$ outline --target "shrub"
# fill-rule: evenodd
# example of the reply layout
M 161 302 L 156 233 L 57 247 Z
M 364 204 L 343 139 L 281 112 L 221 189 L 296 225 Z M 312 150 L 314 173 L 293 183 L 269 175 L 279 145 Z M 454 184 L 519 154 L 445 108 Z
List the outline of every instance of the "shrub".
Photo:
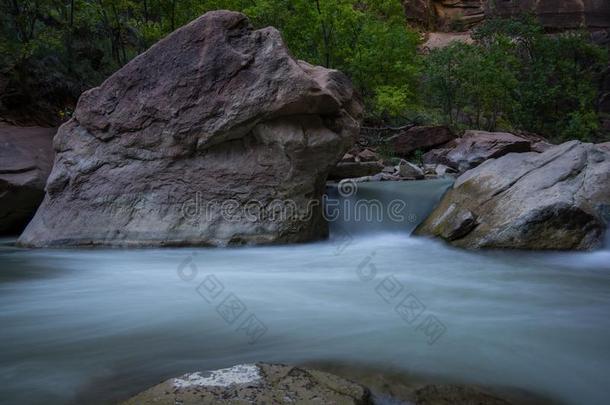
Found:
M 426 102 L 429 107 L 442 112 L 447 123 L 454 126 L 461 124 L 486 130 L 507 129 L 521 129 L 542 134 L 555 140 L 574 139 L 590 140 L 595 138 L 599 120 L 596 112 L 597 78 L 607 62 L 607 53 L 601 48 L 591 43 L 586 33 L 577 32 L 548 35 L 529 16 L 519 20 L 490 20 L 474 31 L 474 44 L 455 43 L 445 48 L 433 51 L 426 60 L 422 83 Z

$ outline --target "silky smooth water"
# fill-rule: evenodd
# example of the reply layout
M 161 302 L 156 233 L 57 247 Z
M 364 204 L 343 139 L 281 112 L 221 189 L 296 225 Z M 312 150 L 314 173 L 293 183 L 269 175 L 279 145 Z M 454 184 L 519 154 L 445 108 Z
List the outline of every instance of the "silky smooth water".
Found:
M 260 361 L 292 363 L 323 361 L 357 363 L 469 383 L 506 386 L 530 391 L 566 404 L 601 404 L 610 397 L 610 252 L 572 253 L 463 252 L 430 240 L 409 237 L 408 232 L 376 231 L 336 235 L 326 242 L 288 246 L 215 249 L 69 250 L 27 250 L 4 245 L 0 249 L 0 402 L 8 404 L 107 403 L 130 396 L 162 380 L 189 371 L 222 368 L 239 363 Z M 225 311 L 228 302 L 233 302 L 232 311 Z

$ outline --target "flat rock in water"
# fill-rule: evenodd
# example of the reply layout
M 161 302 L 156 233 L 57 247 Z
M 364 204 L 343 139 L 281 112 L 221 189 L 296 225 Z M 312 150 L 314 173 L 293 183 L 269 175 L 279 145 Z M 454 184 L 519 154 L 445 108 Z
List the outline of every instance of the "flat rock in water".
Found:
M 361 385 L 331 374 L 310 369 L 274 364 L 246 364 L 206 373 L 192 373 L 168 380 L 133 397 L 122 404 L 125 405 L 157 405 L 232 404 L 346 404 L 363 405 L 372 404 L 370 391 Z
M 108 78 L 101 86 L 83 93 L 71 120 L 60 128 L 55 140 L 56 158 L 42 206 L 17 243 L 27 246 L 108 245 L 132 246 L 215 245 L 300 242 L 321 238 L 327 234 L 327 225 L 322 216 L 321 200 L 328 173 L 351 146 L 359 130 L 362 105 L 348 78 L 340 72 L 294 60 L 275 28 L 254 30 L 244 14 L 226 11 L 212 11 L 170 34 Z
M 599 248 L 602 244 L 607 223 L 610 219 L 610 152 L 593 144 L 571 141 L 551 148 L 543 153 L 512 153 L 497 159 L 489 160 L 460 176 L 435 210 L 416 230 L 415 234 L 439 237 L 457 246 L 471 248 L 547 249 L 556 250 L 585 250 Z

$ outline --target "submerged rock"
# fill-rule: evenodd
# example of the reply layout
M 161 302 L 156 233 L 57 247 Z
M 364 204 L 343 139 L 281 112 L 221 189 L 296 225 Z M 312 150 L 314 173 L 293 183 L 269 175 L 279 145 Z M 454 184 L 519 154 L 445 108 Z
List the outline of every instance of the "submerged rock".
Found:
M 416 234 L 439 237 L 457 246 L 469 248 L 497 248 L 579 250 L 593 249 L 602 246 L 610 204 L 610 152 L 591 144 L 572 141 L 551 148 L 543 153 L 515 153 L 490 160 L 460 176 L 435 210 L 416 230 Z
M 19 127 L 0 125 L 0 234 L 20 233 L 35 213 L 44 196 L 44 187 L 52 167 L 54 154 L 52 144 L 56 128 L 28 127 Z
M 477 404 L 486 405 L 510 405 L 510 402 L 477 388 L 467 386 L 453 385 L 428 385 L 415 391 L 415 404 L 420 405 L 473 405 Z
M 337 71 L 311 65 L 293 58 L 274 27 L 254 31 L 244 14 L 217 10 L 206 14 L 169 35 L 115 73 L 100 86 L 82 94 L 71 120 L 60 128 L 55 141 L 57 155 L 43 204 L 18 241 L 23 246 L 83 245 L 218 245 L 248 243 L 275 243 L 306 241 L 326 236 L 328 226 L 323 219 L 320 201 L 328 172 L 349 148 L 358 132 L 362 106 L 347 77 Z
M 308 404 L 346 404 L 363 405 L 372 404 L 370 391 L 363 386 L 337 376 L 323 372 L 309 369 L 275 364 L 246 364 L 207 373 L 192 373 L 166 381 L 137 395 L 122 404 L 127 405 L 145 405 L 149 404 L 172 405 L 179 403 L 184 405 L 201 404 L 274 404 L 285 403 Z

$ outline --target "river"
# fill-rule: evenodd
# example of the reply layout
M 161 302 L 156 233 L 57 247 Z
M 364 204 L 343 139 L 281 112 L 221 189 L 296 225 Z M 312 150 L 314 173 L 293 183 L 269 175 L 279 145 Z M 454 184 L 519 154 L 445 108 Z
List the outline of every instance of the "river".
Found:
M 407 203 L 403 222 L 382 220 L 378 225 L 345 219 L 334 221 L 330 240 L 316 243 L 271 247 L 155 249 L 19 249 L 5 239 L 0 248 L 0 402 L 5 404 L 106 403 L 123 399 L 165 379 L 190 371 L 221 368 L 239 363 L 260 361 L 291 363 L 324 362 L 356 364 L 417 374 L 451 381 L 508 387 L 528 391 L 564 404 L 605 403 L 610 396 L 610 251 L 567 253 L 468 252 L 454 249 L 432 240 L 410 237 L 409 232 L 448 186 L 441 181 L 424 181 L 416 183 L 389 183 L 365 185 L 352 197 L 378 197 L 385 204 L 395 197 Z

